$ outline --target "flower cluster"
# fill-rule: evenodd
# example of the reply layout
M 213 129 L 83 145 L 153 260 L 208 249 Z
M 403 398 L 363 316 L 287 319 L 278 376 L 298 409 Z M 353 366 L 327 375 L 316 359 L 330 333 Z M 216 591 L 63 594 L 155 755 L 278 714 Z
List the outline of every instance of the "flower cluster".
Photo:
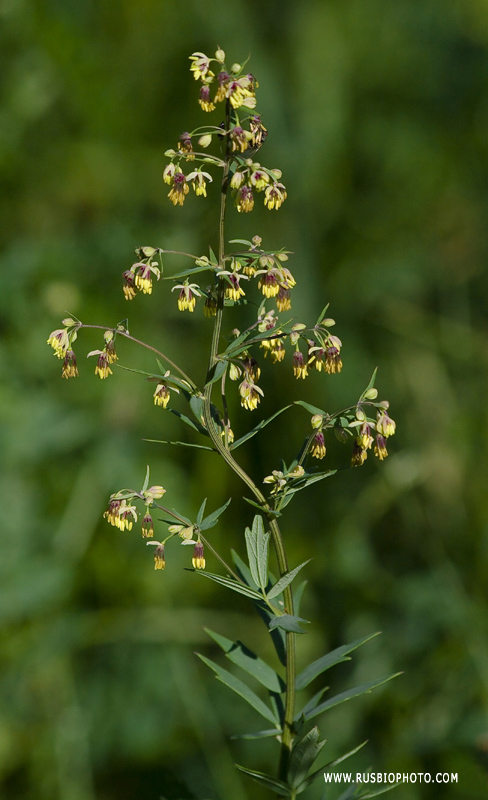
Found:
M 62 377 L 67 379 L 78 376 L 78 372 L 76 356 L 72 346 L 77 337 L 77 332 L 80 326 L 79 321 L 68 318 L 63 320 L 64 328 L 52 331 L 46 342 L 53 348 L 55 356 L 63 361 L 62 368 Z
M 185 131 L 181 134 L 176 150 L 170 149 L 165 154 L 172 159 L 163 170 L 163 180 L 170 188 L 168 196 L 174 205 L 183 205 L 191 184 L 197 196 L 206 196 L 207 184 L 212 181 L 211 175 L 199 166 L 185 176 L 181 164 L 190 161 L 196 161 L 222 168 L 226 162 L 220 158 L 195 150 L 194 139 L 202 150 L 206 150 L 214 140 L 225 144 L 226 159 L 231 155 L 236 167 L 229 183 L 234 194 L 236 211 L 246 213 L 253 210 L 255 192 L 264 192 L 264 205 L 271 210 L 280 208 L 287 196 L 286 188 L 281 182 L 282 172 L 278 169 L 268 169 L 252 158 L 265 141 L 268 132 L 258 113 L 251 113 L 241 119 L 239 114 L 255 110 L 257 82 L 252 74 L 244 72 L 244 66 L 236 62 L 227 68 L 224 51 L 219 48 L 213 58 L 197 51 L 190 56 L 192 72 L 196 80 L 201 82 L 199 101 L 201 108 L 206 112 L 212 112 L 219 103 L 225 102 L 229 127 L 224 123 L 218 126 L 203 126 L 192 132 Z
M 118 359 L 115 349 L 115 340 L 116 332 L 111 330 L 104 332 L 105 347 L 101 350 L 97 349 L 89 352 L 87 357 L 98 356 L 95 370 L 95 374 L 104 379 L 113 374 L 110 365 L 114 364 Z
M 139 260 L 132 265 L 131 268 L 123 272 L 124 284 L 123 289 L 126 300 L 132 300 L 136 295 L 137 289 L 144 294 L 151 294 L 153 286 L 153 275 L 158 281 L 161 276 L 161 270 L 158 266 L 158 262 L 154 260 L 154 256 L 161 255 L 161 249 L 150 247 L 138 247 L 135 252 Z
M 384 460 L 388 455 L 386 443 L 387 438 L 395 433 L 396 427 L 396 423 L 390 417 L 387 410 L 389 406 L 388 401 L 383 401 L 377 405 L 376 421 L 365 417 L 365 413 L 363 408 L 359 405 L 356 414 L 359 423 L 358 432 L 354 444 L 351 462 L 352 466 L 359 466 L 363 464 L 367 457 L 368 452 L 374 444 L 373 451 L 375 456 L 380 460 Z M 375 430 L 377 435 L 372 436 Z

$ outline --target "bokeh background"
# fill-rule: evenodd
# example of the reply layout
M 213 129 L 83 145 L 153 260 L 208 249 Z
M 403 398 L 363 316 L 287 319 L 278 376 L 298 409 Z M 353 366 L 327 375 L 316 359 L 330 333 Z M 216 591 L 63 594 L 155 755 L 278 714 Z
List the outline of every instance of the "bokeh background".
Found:
M 134 247 L 147 244 L 202 253 L 216 242 L 215 187 L 208 201 L 190 196 L 183 209 L 170 205 L 161 178 L 164 154 L 181 133 L 204 122 L 188 60 L 189 53 L 224 47 L 231 62 L 248 57 L 260 83 L 258 103 L 270 135 L 262 152 L 263 164 L 281 167 L 290 197 L 278 214 L 260 207 L 251 215 L 229 214 L 229 236 L 263 235 L 265 245 L 294 250 L 290 266 L 298 281 L 293 309 L 298 318 L 312 321 L 327 301 L 345 347 L 341 376 L 314 375 L 302 386 L 292 378 L 290 361 L 264 371 L 265 400 L 251 421 L 300 396 L 332 411 L 356 399 L 378 365 L 378 385 L 399 427 L 384 465 L 373 460 L 316 485 L 290 505 L 284 529 L 293 565 L 313 555 L 303 613 L 313 624 L 300 642 L 300 663 L 377 629 L 382 634 L 329 674 L 332 692 L 403 669 L 404 675 L 373 694 L 346 704 L 319 721 L 330 760 L 368 738 L 368 745 L 349 763 L 352 770 L 458 772 L 458 784 L 402 786 L 394 791 L 399 800 L 486 798 L 488 753 L 487 443 L 487 303 L 488 7 L 483 0 L 269 0 L 187 1 L 145 0 L 1 0 L 0 153 L 2 191 L 1 312 L 1 570 L 0 796 L 12 800 L 145 800 L 161 798 L 263 798 L 267 795 L 233 770 L 234 761 L 266 769 L 277 744 L 233 741 L 230 735 L 259 729 L 260 719 L 207 672 L 192 651 L 220 659 L 202 628 L 241 638 L 272 659 L 268 635 L 246 604 L 186 571 L 189 549 L 169 546 L 166 572 L 153 572 L 150 552 L 136 531 L 121 534 L 101 519 L 109 494 L 124 486 L 139 487 L 149 463 L 153 482 L 165 484 L 168 503 L 191 516 L 206 495 L 211 509 L 235 497 L 211 539 L 225 553 L 243 550 L 242 530 L 252 515 L 239 486 L 210 453 L 143 442 L 143 438 L 192 440 L 173 415 L 152 406 L 152 388 L 138 376 L 121 370 L 100 382 L 83 356 L 102 341 L 94 331 L 79 339 L 80 378 L 66 382 L 44 341 L 69 310 L 86 322 L 113 325 L 128 314 L 131 333 L 165 350 L 201 380 L 211 331 L 201 312 L 179 315 L 167 282 L 129 305 L 122 297 L 120 273 L 132 264 Z M 238 453 L 257 480 L 294 455 L 310 422 L 299 408 L 286 413 Z M 151 370 L 154 361 L 129 343 L 121 348 L 121 364 Z M 327 464 L 346 467 L 347 452 L 331 445 Z M 243 434 L 251 420 L 236 408 L 233 428 Z M 184 266 L 177 257 L 165 259 L 168 273 Z M 309 798 L 323 796 L 320 782 Z

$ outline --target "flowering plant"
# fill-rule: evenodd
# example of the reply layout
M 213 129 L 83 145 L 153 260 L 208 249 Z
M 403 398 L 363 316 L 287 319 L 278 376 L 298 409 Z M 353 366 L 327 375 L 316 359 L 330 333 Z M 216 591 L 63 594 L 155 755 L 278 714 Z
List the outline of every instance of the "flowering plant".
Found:
M 361 466 L 371 452 L 382 461 L 387 455 L 387 440 L 395 431 L 395 424 L 388 414 L 388 401 L 378 400 L 374 374 L 359 398 L 346 408 L 331 413 L 300 399 L 293 402 L 310 414 L 310 426 L 294 459 L 266 476 L 249 475 L 236 459 L 235 451 L 290 407 L 286 405 L 236 439 L 228 412 L 228 382 L 237 382 L 241 408 L 249 412 L 257 410 L 261 397 L 259 355 L 272 364 L 283 361 L 290 346 L 292 372 L 300 384 L 314 371 L 328 377 L 342 370 L 342 344 L 326 306 L 312 325 L 297 321 L 290 313 L 296 281 L 287 264 L 291 252 L 283 248 L 265 247 L 260 236 L 226 242 L 225 215 L 230 196 L 239 215 L 251 212 L 259 194 L 268 210 L 279 210 L 288 196 L 280 169 L 265 167 L 257 157 L 268 133 L 256 109 L 257 80 L 240 64 L 227 65 L 225 53 L 219 48 L 212 59 L 199 52 L 190 57 L 193 76 L 200 84 L 198 103 L 207 114 L 221 106 L 222 124 L 206 124 L 181 135 L 177 148 L 165 151 L 169 161 L 162 174 L 174 206 L 183 206 L 192 188 L 197 197 L 207 197 L 207 185 L 219 174 L 221 189 L 218 217 L 218 252 L 199 256 L 181 252 L 191 263 L 186 269 L 163 279 L 163 257 L 177 252 L 149 245 L 136 248 L 136 261 L 123 274 L 125 299 L 132 302 L 138 294 L 151 295 L 155 281 L 172 280 L 179 311 L 194 313 L 199 304 L 213 326 L 206 377 L 200 383 L 159 349 L 130 335 L 126 320 L 112 327 L 88 324 L 70 316 L 47 340 L 62 363 L 62 376 L 68 379 L 79 375 L 73 346 L 81 329 L 103 329 L 103 347 L 87 354 L 96 358 L 95 374 L 106 380 L 117 361 L 116 343 L 128 338 L 156 355 L 154 372 L 143 374 L 154 385 L 153 404 L 172 411 L 207 443 L 203 447 L 218 454 L 248 488 L 253 515 L 244 531 L 248 562 L 235 555 L 233 566 L 210 543 L 206 532 L 216 525 L 231 501 L 206 516 L 204 499 L 195 519 L 159 503 L 166 491 L 161 485 L 149 485 L 149 468 L 141 490 L 123 489 L 112 494 L 104 516 L 111 525 L 127 531 L 140 521 L 142 535 L 153 548 L 155 570 L 165 569 L 165 545 L 175 539 L 193 547 L 191 564 L 195 573 L 250 599 L 266 623 L 283 670 L 278 672 L 245 646 L 213 632 L 209 633 L 228 658 L 265 688 L 270 696 L 267 704 L 249 685 L 204 655 L 199 655 L 221 681 L 253 707 L 271 727 L 247 738 L 273 737 L 280 743 L 276 768 L 265 773 L 240 765 L 239 769 L 275 793 L 295 799 L 325 769 L 314 764 L 325 743 L 311 721 L 330 708 L 387 682 L 391 676 L 350 689 L 324 701 L 323 689 L 305 703 L 297 704 L 297 695 L 317 677 L 373 637 L 367 636 L 321 657 L 296 673 L 296 639 L 306 621 L 298 615 L 304 583 L 294 593 L 293 582 L 308 561 L 290 568 L 281 529 L 283 513 L 293 498 L 308 486 L 336 474 L 336 469 L 313 466 L 327 457 L 327 438 L 332 435 L 351 447 L 351 466 Z M 244 331 L 233 329 L 226 341 L 222 334 L 223 323 L 243 301 L 256 310 Z M 154 511 L 163 512 L 166 533 L 155 539 Z M 223 572 L 206 572 L 206 550 L 222 564 Z M 192 418 L 175 408 L 176 395 L 189 406 Z M 278 578 L 269 569 L 270 546 L 274 551 L 278 568 Z

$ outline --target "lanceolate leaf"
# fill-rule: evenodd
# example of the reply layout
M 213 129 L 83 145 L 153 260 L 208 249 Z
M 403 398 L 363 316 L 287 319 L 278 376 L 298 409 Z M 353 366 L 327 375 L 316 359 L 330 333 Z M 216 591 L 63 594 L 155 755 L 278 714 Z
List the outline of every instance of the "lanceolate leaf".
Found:
M 262 785 L 263 785 L 282 796 L 289 797 L 291 793 L 290 788 L 284 783 L 272 777 L 257 771 L 248 769 L 237 764 L 235 766 L 241 771 Z
M 284 411 L 292 406 L 288 405 L 278 411 L 267 419 L 260 422 L 257 426 L 234 442 L 231 444 L 229 449 L 231 450 L 235 449 L 248 440 L 254 436 L 267 425 Z
M 307 666 L 297 677 L 295 686 L 297 690 L 303 689 L 310 684 L 313 679 L 334 665 L 342 662 L 350 660 L 347 655 L 367 642 L 376 637 L 380 633 L 374 633 L 348 644 L 339 647 Z
M 265 532 L 264 527 L 263 518 L 259 515 L 255 515 L 252 526 L 252 532 L 256 539 L 257 545 L 257 569 L 260 588 L 265 589 L 268 583 L 268 566 L 269 546 L 270 534 Z
M 203 419 L 203 399 L 201 396 L 193 395 L 190 400 L 190 406 L 195 416 L 200 424 L 202 423 Z
M 300 606 L 302 597 L 307 584 L 307 580 L 304 580 L 298 587 L 294 592 L 294 604 L 296 613 L 298 614 L 300 610 Z
M 271 600 L 281 594 L 286 587 L 291 583 L 298 573 L 311 559 L 309 559 L 294 569 L 285 574 L 272 588 L 267 594 L 267 598 Z
M 329 769 L 341 763 L 364 747 L 367 742 L 367 740 L 355 748 L 337 759 L 322 766 L 307 777 L 300 786 L 298 791 L 301 792 L 315 780 L 319 775 L 322 777 L 325 770 Z
M 292 751 L 288 773 L 288 782 L 294 788 L 299 787 L 303 782 L 321 750 L 326 743 L 326 740 L 319 741 L 319 732 L 316 726 L 295 743 Z
M 348 700 L 366 693 L 370 693 L 374 689 L 386 683 L 403 673 L 399 672 L 380 680 L 368 682 L 341 693 L 318 705 L 316 708 L 306 715 L 306 719 L 309 720 L 317 716 L 323 712 Z
M 322 416 L 326 415 L 326 412 L 319 408 L 304 401 L 299 400 L 294 403 L 303 407 L 313 415 L 317 414 Z
M 211 514 L 206 517 L 199 525 L 201 530 L 206 530 L 214 526 L 217 522 L 219 518 L 230 504 L 232 498 L 230 498 L 226 503 Z
M 231 550 L 231 554 L 235 565 L 240 576 L 245 582 L 250 588 L 253 583 L 252 577 L 248 566 L 240 557 L 236 551 Z
M 197 653 L 199 658 L 216 673 L 217 678 L 245 700 L 259 713 L 266 719 L 274 724 L 279 723 L 271 710 L 246 684 L 211 660 L 201 654 Z
M 207 498 L 205 498 L 202 503 L 198 512 L 196 520 L 196 523 L 199 527 L 203 519 L 203 515 L 204 513 L 207 500 Z
M 255 600 L 263 600 L 261 594 L 245 585 L 238 582 L 231 578 L 229 578 L 215 574 L 213 574 L 203 570 L 195 570 L 195 574 L 207 578 L 243 595 L 251 598 Z
M 169 411 L 179 418 L 186 424 L 198 432 L 208 436 L 208 432 L 201 423 L 193 421 L 188 417 L 175 409 L 171 408 L 170 407 Z
M 320 689 L 303 707 L 296 715 L 294 720 L 298 721 L 302 717 L 306 719 L 309 712 L 316 708 L 325 692 L 331 687 L 327 686 Z
M 306 632 L 300 627 L 300 623 L 308 623 L 309 621 L 294 615 L 285 614 L 283 615 L 273 617 L 269 623 L 269 629 L 280 628 L 285 631 L 298 633 L 302 634 Z
M 232 735 L 230 738 L 233 739 L 239 739 L 252 740 L 257 739 L 274 737 L 280 735 L 283 731 L 280 729 L 272 729 L 253 733 Z
M 215 449 L 209 446 L 192 443 L 176 441 L 172 441 L 149 439 L 143 439 L 142 441 L 153 443 L 157 443 L 166 444 L 177 446 L 191 447 L 199 449 L 202 449 L 213 452 L 217 452 Z
M 256 502 L 248 498 L 244 497 L 242 498 L 250 505 L 256 508 L 262 512 L 263 510 L 263 506 Z M 277 518 L 282 515 L 279 512 L 275 511 L 266 510 L 266 515 L 267 513 L 268 518 Z
M 256 585 L 264 590 L 267 584 L 267 569 L 269 542 L 270 534 L 265 532 L 262 517 L 259 515 L 255 515 L 253 522 L 252 530 L 248 528 L 245 529 L 245 535 L 249 565 L 253 581 Z
M 256 679 L 271 692 L 281 693 L 284 689 L 284 684 L 282 680 L 274 670 L 264 661 L 240 642 L 235 642 L 208 629 L 204 629 L 211 636 L 224 651 L 228 659 L 251 675 Z
M 222 376 L 225 371 L 228 362 L 219 360 L 215 365 L 213 369 L 212 377 L 207 381 L 205 385 L 209 385 L 219 380 Z

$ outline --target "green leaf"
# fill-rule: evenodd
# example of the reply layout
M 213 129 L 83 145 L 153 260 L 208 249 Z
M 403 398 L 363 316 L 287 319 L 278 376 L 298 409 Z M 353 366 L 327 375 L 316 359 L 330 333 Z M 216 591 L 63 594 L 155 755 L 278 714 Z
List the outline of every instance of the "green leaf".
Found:
M 144 438 L 143 441 L 154 443 L 159 443 L 173 445 L 178 446 L 191 447 L 199 449 L 202 449 L 213 452 L 217 452 L 214 448 L 209 446 L 192 443 L 176 441 L 162 440 L 148 439 Z
M 362 793 L 357 796 L 358 800 L 367 800 L 368 798 L 372 798 L 380 795 L 390 791 L 394 789 L 400 785 L 399 783 L 394 783 L 371 792 Z
M 321 312 L 316 323 L 316 326 L 319 326 L 323 319 L 324 319 L 325 315 L 326 314 L 330 304 L 328 302 Z
M 326 769 L 334 767 L 341 763 L 351 756 L 354 755 L 366 745 L 368 740 L 366 740 L 360 744 L 356 747 L 343 755 L 324 765 L 321 769 L 322 771 Z
M 319 741 L 319 732 L 316 726 L 294 744 L 291 755 L 287 778 L 290 785 L 295 789 L 301 785 L 326 742 L 326 740 Z
M 249 498 L 243 497 L 243 498 L 247 503 L 261 511 L 263 514 L 263 506 Z M 281 514 L 272 510 L 265 509 L 265 512 L 268 518 L 278 518 Z
M 253 522 L 252 529 L 246 528 L 245 535 L 249 565 L 253 581 L 259 587 L 264 590 L 267 584 L 267 573 L 269 542 L 270 534 L 264 531 L 263 518 L 259 515 L 255 515 Z
M 150 470 L 149 466 L 147 466 L 145 479 L 144 482 L 142 489 L 142 492 L 145 492 L 148 486 L 149 482 Z
M 249 703 L 254 709 L 266 719 L 276 725 L 278 721 L 274 716 L 271 710 L 246 684 L 211 660 L 201 654 L 195 654 L 216 673 L 218 679 Z
M 369 382 L 362 395 L 363 396 L 372 388 L 374 387 L 375 382 L 378 369 L 377 367 L 376 367 L 373 372 L 372 376 Z
M 209 245 L 209 252 L 210 260 L 212 263 L 217 264 L 219 263 L 216 255 L 211 247 Z
M 357 797 L 356 793 L 358 789 L 357 784 L 353 783 L 336 799 L 339 800 L 349 800 L 352 798 Z
M 259 614 L 265 623 L 269 631 L 277 655 L 282 665 L 286 667 L 286 640 L 285 631 L 281 628 L 277 627 L 271 628 L 270 625 L 275 616 L 271 610 L 265 606 L 256 603 L 256 607 Z
M 302 598 L 303 594 L 308 582 L 307 580 L 303 580 L 294 593 L 294 604 L 296 613 L 299 613 Z
M 281 693 L 285 688 L 282 680 L 276 672 L 264 661 L 253 652 L 246 647 L 239 641 L 235 642 L 206 628 L 206 632 L 211 636 L 224 651 L 228 659 L 252 676 L 257 680 L 271 692 Z
M 295 717 L 295 721 L 301 720 L 302 716 L 305 720 L 307 718 L 307 714 L 311 711 L 318 705 L 324 694 L 331 687 L 327 686 L 320 689 L 303 707 L 300 711 L 296 713 Z
M 257 545 L 257 568 L 260 588 L 265 590 L 268 583 L 268 569 L 269 547 L 270 533 L 265 533 L 263 519 L 261 515 L 255 515 L 252 525 L 252 532 L 256 539 Z
M 285 614 L 280 616 L 274 616 L 269 623 L 269 629 L 279 628 L 285 631 L 303 634 L 306 632 L 301 629 L 300 623 L 309 623 L 309 621 L 294 615 Z
M 379 635 L 379 631 L 357 640 L 350 644 L 343 645 L 310 664 L 297 676 L 295 686 L 297 691 L 302 689 L 309 685 L 312 680 L 329 668 L 339 663 L 350 660 L 347 655 L 355 650 L 367 642 Z
M 307 720 L 314 718 L 323 712 L 340 704 L 348 700 L 366 693 L 370 693 L 374 689 L 386 683 L 403 673 L 399 672 L 377 681 L 372 681 L 365 683 L 341 693 L 320 704 L 312 711 L 305 716 Z
M 248 586 L 251 587 L 253 583 L 252 577 L 248 566 L 240 557 L 236 551 L 232 549 L 231 554 L 235 565 L 241 577 Z M 262 599 L 261 596 L 260 594 L 260 599 Z
M 260 593 L 259 593 L 245 585 L 238 582 L 233 579 L 208 572 L 204 570 L 195 570 L 195 574 L 209 579 L 223 586 L 253 599 L 262 601 L 263 599 Z
M 203 420 L 203 406 L 204 402 L 202 397 L 197 395 L 193 395 L 190 400 L 190 407 L 198 421 L 200 425 Z
M 283 732 L 281 729 L 271 729 L 254 733 L 242 734 L 236 734 L 229 737 L 232 739 L 240 739 L 251 740 L 265 738 L 275 737 Z
M 205 509 L 207 498 L 205 498 L 201 505 L 197 515 L 196 522 L 196 523 L 199 527 L 201 522 L 202 522 L 203 516 Z
M 276 597 L 281 594 L 286 587 L 291 583 L 298 573 L 303 567 L 311 561 L 311 559 L 309 559 L 294 569 L 288 572 L 283 576 L 280 579 L 272 588 L 267 594 L 267 598 L 270 600 Z
M 231 244 L 235 244 L 233 243 L 248 245 L 246 246 L 250 247 L 252 246 L 252 242 L 244 239 L 233 239 L 228 241 Z
M 229 499 L 226 503 L 204 519 L 199 525 L 201 530 L 206 530 L 214 526 L 217 522 L 219 518 L 227 508 L 230 503 L 232 498 Z
M 173 408 L 170 408 L 169 411 L 176 416 L 183 422 L 193 429 L 202 434 L 206 436 L 210 436 L 209 435 L 205 427 L 200 423 L 194 421 L 185 415 Z
M 289 797 L 291 793 L 290 788 L 284 783 L 264 773 L 248 769 L 237 764 L 235 766 L 241 771 L 246 774 L 254 780 L 272 790 L 282 796 Z
M 257 426 L 234 442 L 230 446 L 230 451 L 235 449 L 248 440 L 253 437 L 259 432 L 267 425 L 278 416 L 286 410 L 292 406 L 288 405 L 278 411 L 267 419 L 260 422 Z
M 319 408 L 304 401 L 299 400 L 294 402 L 295 404 L 303 407 L 313 415 L 322 415 L 322 416 L 326 415 L 326 412 Z
M 223 360 L 218 360 L 212 369 L 212 376 L 207 382 L 206 380 L 205 387 L 212 384 L 220 379 L 224 373 L 228 365 L 228 362 Z

